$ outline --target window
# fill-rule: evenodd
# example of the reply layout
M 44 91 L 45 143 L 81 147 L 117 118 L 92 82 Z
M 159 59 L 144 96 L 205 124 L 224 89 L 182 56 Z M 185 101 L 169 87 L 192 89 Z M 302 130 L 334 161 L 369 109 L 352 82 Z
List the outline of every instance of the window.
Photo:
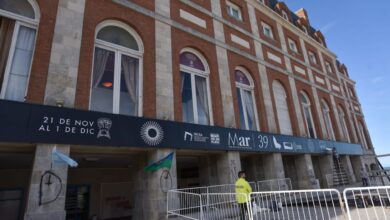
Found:
M 289 135 L 293 135 L 291 121 L 290 117 L 288 104 L 286 91 L 285 90 L 282 84 L 278 81 L 274 81 L 272 85 L 275 102 L 278 121 L 279 128 L 281 134 Z
M 346 118 L 343 108 L 340 106 L 338 106 L 338 114 L 341 127 L 341 130 L 343 134 L 344 139 L 348 142 L 350 142 L 350 137 L 348 131 L 345 116 Z
M 186 49 L 181 52 L 180 57 L 181 86 L 182 115 L 182 117 L 184 122 L 200 124 L 206 125 L 213 124 L 211 110 L 211 106 L 209 86 L 209 69 L 204 59 L 198 52 L 191 49 Z
M 333 73 L 332 68 L 330 63 L 326 61 L 325 64 L 327 73 L 332 73 L 332 71 Z
M 240 69 L 235 70 L 235 78 L 237 94 L 240 117 L 240 128 L 248 130 L 257 130 L 258 128 L 257 112 L 255 103 L 254 94 L 254 84 L 251 77 L 245 70 L 240 68 Z
M 335 140 L 335 137 L 333 128 L 330 115 L 330 110 L 329 106 L 325 100 L 322 100 L 322 111 L 325 123 L 326 131 L 327 133 L 327 137 L 332 140 Z
M 241 12 L 240 7 L 236 5 L 229 1 L 226 2 L 227 6 L 227 9 L 228 15 L 236 19 L 237 20 L 242 21 L 242 16 Z
M 304 118 L 307 130 L 310 138 L 316 138 L 316 132 L 312 116 L 311 107 L 310 101 L 306 93 L 302 92 L 301 93 L 300 95 L 302 108 L 303 110 Z
M 139 36 L 132 28 L 127 25 L 117 21 L 107 21 L 100 24 L 97 29 L 95 44 L 93 74 L 91 85 L 91 92 L 90 109 L 96 111 L 119 114 L 138 116 L 142 116 L 142 65 L 143 47 Z
M 281 13 L 282 13 L 282 17 L 286 20 L 289 21 L 289 18 L 287 13 L 285 12 L 287 11 L 282 10 Z
M 296 53 L 298 53 L 298 50 L 297 45 L 295 41 L 289 38 L 288 39 L 288 43 L 290 50 Z
M 0 57 L 3 59 L 0 59 L 0 98 L 16 101 L 25 101 L 31 66 L 35 47 L 36 33 L 39 20 L 39 10 L 37 4 L 31 0 L 20 0 L 6 1 L 2 0 L 0 3 Z
M 313 52 L 309 51 L 308 53 L 309 59 L 310 62 L 314 64 L 317 64 L 317 60 L 316 56 Z
M 270 39 L 274 39 L 273 35 L 273 31 L 271 26 L 263 22 L 261 22 L 263 29 L 263 34 L 267 37 L 272 38 Z
M 354 93 L 355 94 L 352 88 L 348 87 L 350 88 L 348 88 L 350 96 L 354 98 L 355 97 Z
M 362 144 L 364 148 L 369 149 L 369 146 L 368 145 L 366 133 L 363 125 L 361 122 L 358 122 L 358 128 L 361 139 L 361 144 Z

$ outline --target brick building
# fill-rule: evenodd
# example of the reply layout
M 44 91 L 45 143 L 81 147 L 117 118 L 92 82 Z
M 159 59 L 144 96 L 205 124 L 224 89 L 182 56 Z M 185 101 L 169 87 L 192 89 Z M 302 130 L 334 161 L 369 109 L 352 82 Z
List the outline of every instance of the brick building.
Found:
M 326 46 L 326 39 L 320 31 L 312 27 L 307 12 L 303 9 L 293 13 L 284 3 L 273 0 L 48 0 L 0 0 L 0 118 L 2 123 L 0 130 L 0 213 L 7 213 L 8 219 L 53 219 L 90 218 L 107 219 L 131 216 L 135 219 L 159 219 L 164 217 L 166 189 L 232 183 L 238 170 L 245 169 L 252 180 L 291 178 L 294 188 L 309 188 L 330 187 L 328 177 L 333 171 L 335 149 L 350 183 L 359 181 L 359 168 L 376 169 L 375 155 L 355 88 L 355 82 L 349 78 L 348 70 Z M 162 170 L 149 173 L 142 171 L 145 166 L 158 160 L 171 152 L 175 152 L 169 179 L 165 178 Z M 78 168 L 69 168 L 64 164 L 52 163 L 53 147 L 79 162 Z

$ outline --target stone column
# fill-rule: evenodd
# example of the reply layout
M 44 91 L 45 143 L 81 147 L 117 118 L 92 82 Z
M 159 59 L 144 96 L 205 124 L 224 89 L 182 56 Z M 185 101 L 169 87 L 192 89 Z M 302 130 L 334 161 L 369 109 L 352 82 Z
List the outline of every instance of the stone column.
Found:
M 74 107 L 81 44 L 85 4 L 85 0 L 59 0 L 58 8 L 55 27 L 46 86 L 44 102 L 47 105 L 54 105 L 61 104 L 67 107 Z M 65 219 L 66 215 L 65 208 L 65 203 L 67 180 L 67 173 L 68 169 L 66 164 L 57 165 L 53 167 L 52 171 L 61 178 L 61 183 L 55 182 L 59 180 L 52 176 L 50 181 L 46 183 L 54 182 L 51 184 L 42 184 L 42 198 L 46 201 L 53 199 L 58 195 L 58 198 L 49 204 L 38 204 L 40 185 L 40 178 L 46 171 L 50 169 L 52 149 L 55 145 L 49 145 L 37 144 L 36 151 L 32 172 L 31 183 L 29 190 L 25 219 Z M 66 155 L 69 155 L 70 149 L 70 145 L 57 145 L 57 149 Z M 60 191 L 59 185 L 63 185 Z
M 321 177 L 318 177 L 322 183 L 322 185 L 329 187 L 333 187 L 328 183 L 327 179 L 327 176 L 332 176 L 333 172 L 333 165 L 334 167 L 333 157 L 330 153 L 329 155 L 321 156 L 319 158 L 320 169 L 321 173 Z
M 240 153 L 238 152 L 228 152 L 217 156 L 217 169 L 218 183 L 221 184 L 234 184 L 238 177 L 237 175 L 238 173 L 242 168 L 241 167 Z
M 68 165 L 64 163 L 58 164 L 51 166 L 52 156 L 51 158 L 52 150 L 55 145 L 51 145 L 39 144 L 36 148 L 29 191 L 25 216 L 25 220 L 50 220 L 52 219 L 65 220 L 66 215 L 65 208 L 66 191 L 67 183 Z M 70 146 L 61 146 L 57 145 L 57 150 L 65 154 L 69 154 Z M 45 172 L 50 170 L 60 178 L 48 174 L 45 176 Z M 41 198 L 41 204 L 38 202 Z M 42 183 L 41 181 L 42 175 L 43 176 Z
M 350 156 L 346 155 L 340 157 L 340 161 L 346 172 L 348 176 L 350 183 L 354 183 L 356 182 L 356 178 L 354 172 L 350 158 Z
M 351 166 L 352 164 L 354 175 L 355 173 L 356 181 L 357 182 L 361 182 L 361 178 L 360 171 L 363 166 L 364 168 L 363 161 L 363 156 L 350 156 Z
M 263 168 L 265 172 L 265 179 L 280 179 L 285 178 L 285 175 L 283 162 L 281 153 L 271 153 L 273 154 L 268 154 L 264 156 L 263 157 L 263 163 L 264 167 Z
M 298 185 L 300 189 L 316 189 L 320 188 L 319 184 L 317 181 L 314 170 L 312 162 L 311 155 L 309 154 L 306 154 L 302 155 L 297 155 L 295 161 L 295 163 L 297 171 L 298 180 Z
M 167 190 L 171 189 L 177 189 L 177 176 L 176 157 L 175 153 L 172 163 L 172 167 L 169 171 L 170 176 L 166 176 L 163 168 L 157 171 L 149 172 L 140 171 L 143 172 L 144 179 L 139 181 L 137 184 L 141 184 L 144 186 L 142 195 L 137 200 L 142 201 L 143 217 L 142 219 L 151 219 L 149 220 L 165 219 L 166 215 Z M 173 151 L 169 149 L 160 149 L 158 150 L 154 150 L 147 153 L 147 157 L 145 165 L 146 166 L 160 160 Z

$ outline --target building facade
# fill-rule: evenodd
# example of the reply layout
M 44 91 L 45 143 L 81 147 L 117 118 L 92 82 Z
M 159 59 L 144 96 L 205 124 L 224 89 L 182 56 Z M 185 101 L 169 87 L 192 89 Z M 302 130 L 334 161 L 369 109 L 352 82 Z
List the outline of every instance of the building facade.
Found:
M 131 216 L 135 219 L 163 219 L 167 189 L 233 183 L 238 171 L 244 169 L 251 180 L 260 180 L 290 178 L 294 188 L 330 188 L 328 177 L 333 173 L 333 157 L 336 149 L 350 184 L 360 180 L 359 168 L 375 169 L 377 161 L 355 88 L 355 82 L 349 77 L 347 69 L 327 47 L 325 37 L 311 26 L 307 12 L 303 9 L 293 13 L 284 3 L 273 0 L 167 0 L 152 1 L 129 0 L 0 0 L 0 118 L 4 123 L 0 132 L 0 213 L 8 213 L 9 219 L 87 219 L 92 218 L 107 219 Z M 144 167 L 162 158 L 175 151 L 172 168 L 168 171 L 144 172 Z M 70 168 L 65 164 L 53 162 L 53 148 L 76 160 L 80 165 L 76 168 Z

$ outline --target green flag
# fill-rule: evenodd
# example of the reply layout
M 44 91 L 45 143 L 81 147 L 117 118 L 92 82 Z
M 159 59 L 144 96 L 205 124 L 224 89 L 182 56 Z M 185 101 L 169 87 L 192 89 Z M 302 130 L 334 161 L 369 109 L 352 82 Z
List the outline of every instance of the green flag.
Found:
M 160 169 L 165 168 L 170 169 L 172 165 L 172 163 L 174 152 L 172 152 L 164 158 L 152 164 L 145 167 L 144 170 L 144 171 L 149 172 L 156 171 Z

